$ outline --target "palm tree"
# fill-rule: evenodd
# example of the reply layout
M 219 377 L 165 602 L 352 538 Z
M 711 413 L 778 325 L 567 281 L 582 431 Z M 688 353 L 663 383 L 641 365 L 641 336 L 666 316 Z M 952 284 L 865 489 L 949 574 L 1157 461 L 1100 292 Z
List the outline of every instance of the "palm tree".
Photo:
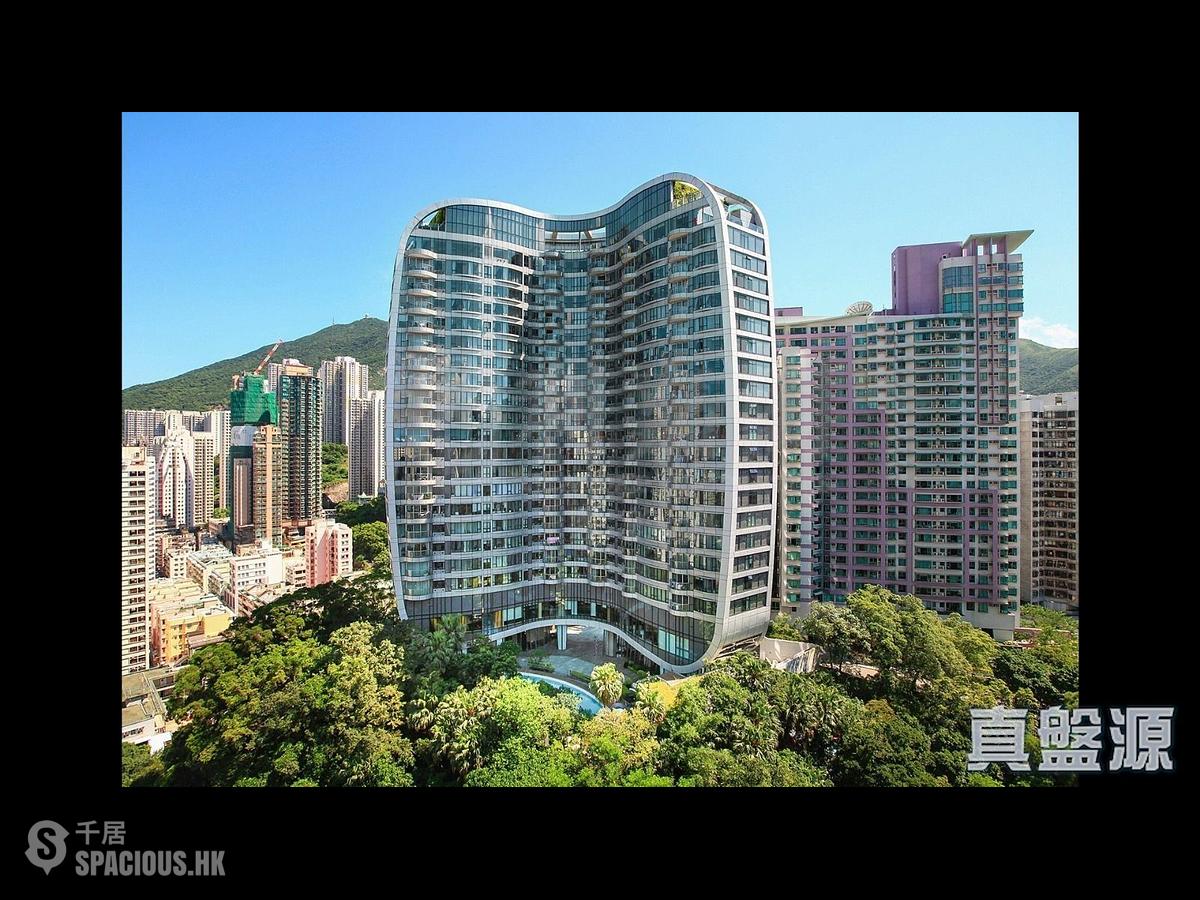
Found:
M 461 652 L 467 634 L 467 624 L 465 618 L 460 615 L 448 615 L 439 619 L 436 630 L 446 634 L 457 651 Z
M 611 663 L 595 667 L 591 674 L 589 684 L 592 691 L 603 705 L 610 709 L 623 697 L 625 678 Z
M 649 682 L 642 682 L 636 686 L 637 698 L 635 708 L 641 711 L 651 723 L 656 726 L 664 720 L 667 710 L 662 694 L 651 689 Z

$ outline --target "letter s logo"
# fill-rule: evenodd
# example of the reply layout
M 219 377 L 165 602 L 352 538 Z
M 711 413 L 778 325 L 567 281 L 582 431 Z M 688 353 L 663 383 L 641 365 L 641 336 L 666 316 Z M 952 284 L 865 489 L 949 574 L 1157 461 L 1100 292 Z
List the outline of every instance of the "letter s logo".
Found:
M 65 839 L 69 832 L 55 821 L 43 820 L 34 824 L 28 834 L 29 846 L 25 855 L 32 864 L 42 869 L 48 875 L 51 869 L 58 865 L 64 860 L 66 853 Z

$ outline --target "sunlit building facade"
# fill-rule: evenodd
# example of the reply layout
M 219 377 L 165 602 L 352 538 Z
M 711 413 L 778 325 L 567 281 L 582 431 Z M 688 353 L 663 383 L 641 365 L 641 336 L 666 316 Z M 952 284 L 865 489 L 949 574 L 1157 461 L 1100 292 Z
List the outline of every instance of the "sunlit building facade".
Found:
M 807 315 L 799 308 L 777 309 L 781 505 L 775 605 L 780 612 L 804 616 L 814 601 L 841 602 L 856 589 L 872 583 L 921 598 L 928 607 L 942 614 L 957 613 L 999 639 L 1011 639 L 1019 621 L 1020 564 L 1020 479 L 1017 394 L 1018 374 L 1017 335 L 1024 302 L 1023 261 L 1016 251 L 1032 231 L 973 234 L 963 241 L 899 247 L 892 254 L 892 308 L 876 312 L 868 301 L 855 302 L 840 315 Z
M 394 581 L 400 614 L 427 627 L 444 615 L 465 615 L 471 629 L 498 640 L 534 629 L 558 626 L 561 647 L 569 624 L 600 624 L 610 654 L 619 640 L 647 661 L 669 670 L 693 672 L 727 646 L 762 634 L 768 621 L 774 521 L 774 340 L 768 236 L 762 213 L 752 202 L 691 176 L 673 172 L 648 182 L 608 209 L 585 215 L 555 216 L 492 200 L 452 200 L 426 207 L 405 229 L 396 261 L 390 315 L 386 406 L 388 445 L 387 502 Z

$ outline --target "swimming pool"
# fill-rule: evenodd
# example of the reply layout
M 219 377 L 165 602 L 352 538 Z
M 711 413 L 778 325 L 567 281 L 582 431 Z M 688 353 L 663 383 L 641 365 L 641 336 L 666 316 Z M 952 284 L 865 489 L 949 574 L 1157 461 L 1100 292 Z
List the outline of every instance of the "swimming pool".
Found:
M 527 680 L 544 682 L 556 688 L 566 688 L 581 698 L 579 707 L 582 712 L 594 715 L 602 709 L 602 704 L 594 695 L 583 689 L 563 680 L 533 673 L 521 672 L 520 677 Z

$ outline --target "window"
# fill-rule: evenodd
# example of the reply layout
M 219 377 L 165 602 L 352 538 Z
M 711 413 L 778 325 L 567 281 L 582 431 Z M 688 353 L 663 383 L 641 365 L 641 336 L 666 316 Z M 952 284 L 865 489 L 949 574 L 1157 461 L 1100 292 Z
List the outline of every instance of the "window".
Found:
M 738 314 L 736 318 L 738 330 L 765 335 L 770 333 L 770 323 L 765 319 L 760 319 L 755 317 Z
M 735 300 L 737 307 L 743 309 L 764 315 L 770 315 L 769 301 L 765 299 L 753 297 L 739 292 L 735 292 Z
M 771 363 L 747 359 L 739 356 L 738 363 L 738 370 L 740 374 L 768 377 L 772 377 L 772 368 Z

